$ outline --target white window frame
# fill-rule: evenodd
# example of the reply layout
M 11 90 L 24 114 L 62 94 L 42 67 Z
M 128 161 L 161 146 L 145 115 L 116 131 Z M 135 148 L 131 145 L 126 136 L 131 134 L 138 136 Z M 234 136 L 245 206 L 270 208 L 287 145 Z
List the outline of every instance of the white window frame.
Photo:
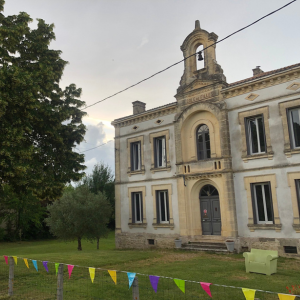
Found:
M 271 196 L 270 202 L 272 202 L 272 198 L 270 186 L 270 182 L 265 182 L 261 183 L 257 183 L 253 184 L 253 192 L 255 208 L 256 220 L 257 224 L 274 224 L 274 220 L 268 220 L 267 210 L 266 201 L 265 191 L 264 186 L 268 186 L 268 187 L 270 191 L 270 198 Z M 257 202 L 256 186 L 260 186 L 262 187 L 263 205 L 264 209 L 265 221 L 259 221 L 258 205 Z M 271 209 L 273 217 L 274 219 L 273 207 L 271 207 Z
M 131 150 L 131 171 L 136 171 L 141 170 L 141 142 L 139 141 L 137 142 L 130 143 L 132 144 L 130 146 Z M 137 146 L 137 150 L 136 152 L 136 147 L 134 146 Z
M 143 223 L 143 205 L 142 192 L 133 192 L 132 195 L 132 201 L 134 217 L 134 223 Z M 140 220 L 137 220 L 137 212 L 136 199 L 139 203 L 140 216 Z M 137 196 L 138 198 L 138 199 L 136 198 Z
M 164 224 L 169 224 L 170 220 L 169 219 L 169 210 L 168 208 L 169 206 L 167 202 L 168 200 L 168 191 L 167 190 L 163 191 L 157 191 L 158 203 L 159 222 L 159 223 Z M 164 218 L 165 216 L 166 221 L 162 221 L 161 200 L 162 202 L 161 196 L 162 192 L 164 195 L 164 202 L 165 214 Z
M 298 112 L 299 120 L 300 118 L 300 107 L 293 107 L 295 108 L 290 108 L 288 109 L 288 113 L 289 131 L 290 135 L 291 147 L 293 149 L 300 149 L 300 146 L 296 146 L 295 143 L 295 134 L 293 125 L 292 116 L 292 111 L 297 110 Z
M 264 124 L 264 120 L 263 115 L 258 115 L 260 116 L 255 116 L 246 118 L 246 127 L 248 140 L 249 152 L 250 155 L 265 153 L 267 152 L 266 138 Z M 258 142 L 258 152 L 254 152 L 252 147 L 253 147 L 252 139 L 252 135 L 250 123 L 254 118 L 256 126 L 256 131 Z M 265 151 L 261 151 L 261 147 L 259 130 L 258 121 L 259 118 L 263 119 L 262 120 L 264 145 L 265 147 Z
M 158 137 L 154 138 L 154 148 L 155 154 L 154 152 L 155 158 L 155 167 L 158 168 L 163 168 L 167 167 L 166 147 L 166 137 L 164 136 L 160 136 L 162 137 Z M 162 151 L 160 154 L 159 148 L 159 144 L 160 140 L 162 143 Z M 161 159 L 161 164 L 159 164 L 159 162 Z M 160 160 L 160 155 L 162 156 Z

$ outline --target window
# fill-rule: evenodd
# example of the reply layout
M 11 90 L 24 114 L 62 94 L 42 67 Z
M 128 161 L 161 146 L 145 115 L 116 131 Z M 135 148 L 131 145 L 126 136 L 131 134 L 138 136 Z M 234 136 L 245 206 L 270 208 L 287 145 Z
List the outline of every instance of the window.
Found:
M 296 191 L 297 198 L 298 204 L 299 214 L 300 216 L 300 179 L 296 179 L 295 181 Z
M 166 154 L 166 140 L 165 136 L 161 137 L 158 137 L 154 139 L 154 148 L 155 154 L 154 152 L 155 158 L 155 167 L 158 168 L 162 167 L 166 167 L 167 163 Z
M 265 153 L 266 151 L 265 133 L 264 128 L 264 124 L 263 115 L 247 118 L 245 120 L 245 124 L 247 140 L 247 149 L 248 155 L 255 154 Z
M 132 195 L 132 223 L 143 223 L 143 208 L 142 193 L 140 192 L 133 192 Z
M 210 138 L 208 125 L 203 124 L 201 125 L 200 125 L 196 133 L 197 144 L 198 160 L 202 160 L 207 159 L 211 157 L 210 142 Z
M 273 208 L 271 194 L 270 182 L 263 182 L 265 183 L 260 183 L 252 184 L 253 205 L 254 217 L 254 222 L 257 224 L 272 224 L 274 223 Z
M 157 191 L 156 194 L 157 200 L 156 198 L 157 206 L 157 223 L 169 223 L 169 206 L 168 191 L 166 190 L 164 191 Z
M 289 108 L 288 113 L 289 126 L 290 138 L 291 147 L 292 149 L 299 148 L 300 146 L 300 107 L 296 108 L 290 109 Z
M 139 142 L 135 142 L 130 144 L 131 152 L 131 171 L 141 170 L 141 143 Z

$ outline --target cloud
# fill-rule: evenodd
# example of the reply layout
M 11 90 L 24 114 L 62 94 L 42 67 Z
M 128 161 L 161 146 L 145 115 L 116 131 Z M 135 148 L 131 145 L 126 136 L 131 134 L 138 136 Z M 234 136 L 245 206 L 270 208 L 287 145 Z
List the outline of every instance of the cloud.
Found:
M 138 49 L 142 48 L 143 46 L 149 42 L 149 40 L 147 36 L 144 36 L 142 39 L 142 40 L 139 46 L 138 45 Z

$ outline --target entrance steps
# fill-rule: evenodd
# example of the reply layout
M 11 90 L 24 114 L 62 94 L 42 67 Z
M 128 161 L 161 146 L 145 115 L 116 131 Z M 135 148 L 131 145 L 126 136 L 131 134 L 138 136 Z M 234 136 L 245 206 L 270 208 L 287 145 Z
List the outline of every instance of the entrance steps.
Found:
M 182 245 L 181 249 L 184 250 L 201 251 L 205 251 L 223 253 L 229 253 L 226 246 L 224 242 L 206 241 L 197 241 L 193 242 L 190 242 Z

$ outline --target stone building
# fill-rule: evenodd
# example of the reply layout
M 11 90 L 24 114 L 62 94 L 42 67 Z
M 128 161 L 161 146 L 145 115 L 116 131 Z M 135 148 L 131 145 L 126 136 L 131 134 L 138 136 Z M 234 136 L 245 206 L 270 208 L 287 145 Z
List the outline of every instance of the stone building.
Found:
M 199 21 L 196 21 L 195 29 L 187 36 L 181 47 L 185 59 L 184 72 L 175 96 L 175 102 L 146 111 L 144 102 L 137 101 L 133 102 L 133 114 L 113 121 L 115 129 L 116 215 L 116 247 L 122 248 L 174 247 L 174 239 L 180 237 L 184 243 L 194 242 L 224 243 L 226 239 L 234 239 L 237 250 L 254 247 L 259 248 L 278 249 L 281 255 L 296 251 L 300 252 L 300 221 L 299 217 L 300 187 L 300 64 L 290 66 L 264 73 L 258 66 L 253 71 L 253 77 L 229 84 L 220 65 L 216 61 L 215 45 L 204 50 L 204 68 L 197 70 L 197 56 L 191 56 L 201 44 L 205 48 L 216 42 L 219 37 L 214 33 L 210 33 L 200 28 Z

